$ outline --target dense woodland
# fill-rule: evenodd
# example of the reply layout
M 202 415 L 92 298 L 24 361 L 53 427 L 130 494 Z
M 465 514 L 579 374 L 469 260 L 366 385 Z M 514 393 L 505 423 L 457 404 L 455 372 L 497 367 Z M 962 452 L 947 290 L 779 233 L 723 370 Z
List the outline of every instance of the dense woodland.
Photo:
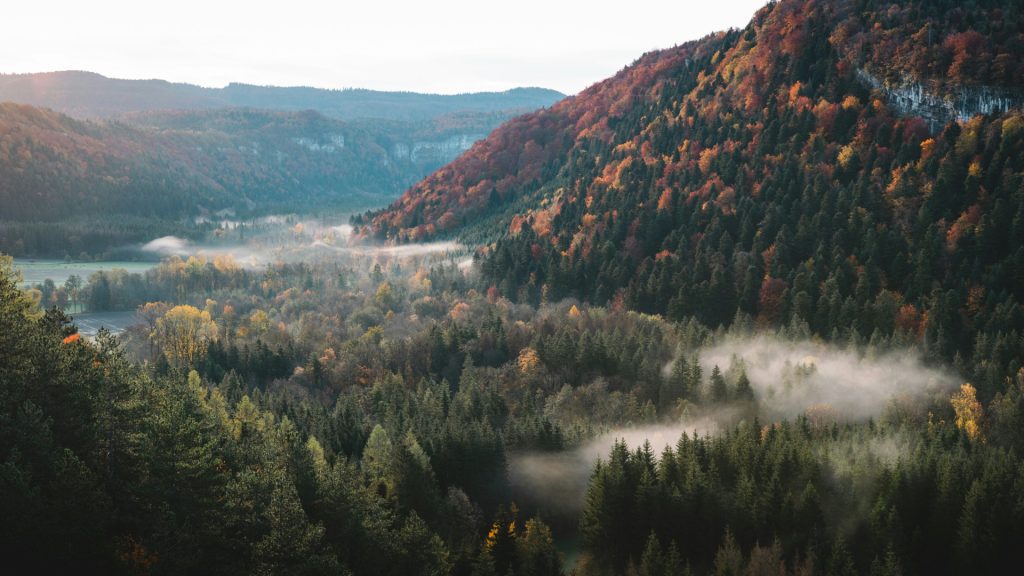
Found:
M 820 2 L 812 0 L 770 3 L 748 26 L 646 56 L 614 77 L 550 108 L 508 123 L 465 155 L 415 186 L 389 209 L 359 219 L 373 235 L 403 241 L 458 234 L 469 243 L 490 242 L 483 252 L 482 269 L 502 296 L 536 304 L 573 297 L 604 305 L 621 301 L 626 307 L 678 319 L 695 317 L 707 326 L 729 325 L 738 312 L 755 317 L 761 326 L 805 323 L 824 339 L 867 341 L 901 329 L 916 333 L 930 353 L 978 369 L 971 375 L 989 399 L 1021 363 L 1020 340 L 1024 324 L 1024 119 L 1019 112 L 976 118 L 931 134 L 921 118 L 897 116 L 886 103 L 886 93 L 870 91 L 857 76 L 861 68 L 880 76 L 906 74 L 940 92 L 946 84 L 1020 88 L 1024 29 L 1019 2 Z M 999 69 L 969 64 L 977 58 L 1000 63 Z M 910 39 L 932 34 L 932 44 Z
M 302 246 L 257 265 L 224 254 L 171 257 L 146 273 L 100 272 L 82 281 L 20 289 L 8 257 L 0 258 L 0 549 L 11 565 L 115 574 L 193 574 L 714 575 L 1005 574 L 1024 535 L 1024 276 L 1024 119 L 1019 112 L 982 116 L 932 132 L 922 120 L 894 114 L 884 91 L 871 91 L 856 75 L 860 69 L 898 83 L 909 78 L 939 93 L 962 85 L 1019 89 L 1023 8 L 1015 1 L 969 3 L 784 0 L 761 9 L 749 26 L 644 57 L 614 77 L 546 110 L 515 119 L 413 188 L 389 209 L 355 219 L 363 234 L 405 243 L 460 234 L 471 254 L 405 256 L 290 225 L 276 244 Z M 72 301 L 90 311 L 137 310 L 140 323 L 119 335 L 82 336 L 64 311 Z M 767 341 L 806 354 L 771 371 L 742 353 Z M 170 133 L 213 121 L 202 112 L 151 116 Z M 829 358 L 842 358 L 859 407 L 841 394 Z M 666 444 L 626 442 L 624 438 L 657 430 L 672 435 Z M 234 112 L 213 122 L 248 123 L 255 112 Z M 561 483 L 574 467 L 585 480 L 574 488 Z M 920 386 L 902 386 L 897 371 L 914 375 Z
M 483 280 L 444 263 L 429 267 L 393 260 L 314 261 L 246 270 L 229 258 L 170 260 L 143 275 L 97 272 L 78 294 L 91 309 L 139 307 L 143 322 L 121 337 L 84 340 L 57 308 L 43 314 L 35 303 L 40 291 L 18 292 L 8 270 L 4 274 L 3 401 L 4 517 L 18 519 L 9 554 L 128 573 L 338 573 L 556 574 L 565 570 L 555 536 L 578 543 L 578 574 L 745 573 L 749 566 L 774 573 L 829 574 L 994 571 L 1009 555 L 1024 523 L 1021 420 L 1024 416 L 1024 375 L 1007 380 L 993 400 L 982 405 L 970 384 L 915 401 L 898 401 L 866 420 L 817 405 L 792 418 L 762 419 L 764 395 L 754 392 L 741 364 L 706 367 L 697 361 L 701 350 L 725 338 L 759 331 L 752 316 L 740 317 L 729 333 L 629 311 L 564 303 L 536 308 L 477 290 Z M 664 450 L 618 444 L 595 466 L 578 516 L 550 504 L 548 495 L 519 490 L 517 455 L 571 452 L 606 430 L 690 420 L 702 414 L 717 419 L 721 434 L 686 434 Z M 863 358 L 916 345 L 915 334 L 898 330 L 890 337 L 844 346 Z M 777 338 L 799 341 L 810 335 L 806 326 L 780 327 Z M 55 536 L 69 541 L 63 555 L 42 554 Z

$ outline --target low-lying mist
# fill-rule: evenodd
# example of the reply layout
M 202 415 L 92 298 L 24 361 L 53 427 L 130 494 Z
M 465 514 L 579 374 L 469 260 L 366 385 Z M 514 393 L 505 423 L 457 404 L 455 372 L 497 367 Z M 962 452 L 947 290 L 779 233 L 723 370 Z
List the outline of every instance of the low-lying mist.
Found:
M 745 371 L 753 388 L 760 414 L 766 419 L 792 418 L 815 408 L 827 408 L 837 419 L 845 421 L 866 419 L 880 415 L 894 398 L 904 402 L 918 403 L 953 390 L 960 382 L 951 372 L 925 366 L 918 352 L 910 350 L 894 351 L 864 356 L 855 351 L 810 341 L 789 342 L 767 335 L 746 338 L 728 338 L 720 343 L 700 351 L 699 360 L 706 375 L 717 365 L 728 377 L 735 378 L 739 370 Z
M 401 258 L 422 256 L 460 251 L 465 250 L 460 244 L 451 241 L 416 244 L 376 246 L 370 245 L 334 246 L 319 240 L 311 243 L 310 248 L 320 248 L 334 251 L 340 253 L 361 256 L 373 256 L 377 255 Z
M 189 241 L 179 237 L 173 236 L 164 236 L 145 243 L 140 248 L 141 251 L 164 256 L 187 254 L 189 249 Z
M 275 260 L 280 250 L 261 247 L 255 242 L 247 244 L 222 242 L 195 242 L 175 236 L 163 236 L 133 248 L 146 257 L 162 259 L 176 256 L 184 259 L 190 256 L 203 256 L 207 257 L 230 256 L 240 265 L 247 266 L 253 268 Z
M 514 492 L 526 499 L 528 503 L 541 507 L 546 518 L 556 522 L 560 519 L 576 519 L 582 510 L 589 478 L 598 459 L 606 459 L 617 441 L 622 441 L 633 449 L 648 442 L 657 455 L 667 446 L 674 446 L 684 432 L 693 435 L 713 434 L 720 429 L 719 419 L 710 415 L 673 424 L 620 428 L 606 433 L 574 450 L 553 453 L 545 452 L 533 452 L 510 454 L 509 459 L 510 479 Z
M 833 421 L 854 422 L 882 416 L 895 399 L 905 405 L 924 407 L 929 400 L 943 398 L 960 383 L 953 373 L 924 366 L 919 353 L 911 350 L 895 351 L 869 356 L 830 345 L 808 341 L 790 342 L 766 334 L 750 337 L 728 337 L 698 352 L 696 356 L 703 370 L 705 388 L 712 369 L 717 365 L 732 388 L 742 369 L 746 373 L 754 392 L 753 410 L 764 424 L 812 413 Z M 751 410 L 750 406 L 720 405 L 713 408 L 690 407 L 679 422 L 615 429 L 574 450 L 557 453 L 526 452 L 510 455 L 510 478 L 518 499 L 536 508 L 556 523 L 568 524 L 577 520 L 584 504 L 588 480 L 598 459 L 606 459 L 617 441 L 623 441 L 633 450 L 647 442 L 658 456 L 666 446 L 674 446 L 682 434 L 713 435 L 733 426 Z M 893 466 L 906 449 L 906 441 L 897 435 L 887 440 L 873 440 L 862 446 L 849 446 L 847 442 L 826 446 L 828 457 L 838 471 L 855 460 L 871 458 L 882 466 Z
M 466 261 L 467 248 L 456 242 L 450 241 L 397 245 L 376 244 L 353 236 L 353 227 L 347 224 L 333 225 L 311 220 L 299 220 L 283 217 L 256 220 L 243 230 L 238 224 L 220 228 L 201 240 L 191 240 L 175 236 L 165 236 L 137 245 L 123 248 L 125 252 L 148 259 L 177 256 L 183 258 L 202 255 L 207 257 L 230 256 L 242 265 L 254 268 L 273 262 L 306 262 L 338 257 L 399 259 L 424 258 L 453 259 L 462 269 Z

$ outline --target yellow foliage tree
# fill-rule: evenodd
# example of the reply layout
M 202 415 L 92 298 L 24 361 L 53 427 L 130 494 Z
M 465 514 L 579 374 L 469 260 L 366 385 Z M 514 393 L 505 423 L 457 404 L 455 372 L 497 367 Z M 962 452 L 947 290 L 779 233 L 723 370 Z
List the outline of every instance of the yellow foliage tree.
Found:
M 852 143 L 841 148 L 837 158 L 838 162 L 844 169 L 849 167 L 849 166 L 855 158 L 857 153 L 853 144 Z
M 955 423 L 957 427 L 965 432 L 972 441 L 984 441 L 984 436 L 982 431 L 983 413 L 983 408 L 981 404 L 976 398 L 976 389 L 969 383 L 963 383 L 958 392 L 954 393 L 950 401 L 955 413 Z
M 268 315 L 264 310 L 257 309 L 250 314 L 249 323 L 253 332 L 260 336 L 266 333 L 269 329 L 270 324 Z
M 521 374 L 528 376 L 532 376 L 536 374 L 539 369 L 540 363 L 540 359 L 538 354 L 534 349 L 527 347 L 521 351 L 517 359 L 517 365 Z
M 173 307 L 168 304 L 163 302 L 149 302 L 138 307 L 138 314 L 145 322 L 152 333 L 155 329 L 158 321 Z
M 235 260 L 233 255 L 227 254 L 215 256 L 213 260 L 214 268 L 219 272 L 223 274 L 229 274 L 234 273 L 240 270 L 240 267 Z
M 380 283 L 375 293 L 374 300 L 382 310 L 391 310 L 395 305 L 395 301 L 396 299 L 391 284 L 386 281 Z
M 216 336 L 217 327 L 209 313 L 187 305 L 180 305 L 169 310 L 157 321 L 153 337 L 163 351 L 168 361 L 173 367 L 183 370 L 190 368 L 204 355 L 208 342 Z

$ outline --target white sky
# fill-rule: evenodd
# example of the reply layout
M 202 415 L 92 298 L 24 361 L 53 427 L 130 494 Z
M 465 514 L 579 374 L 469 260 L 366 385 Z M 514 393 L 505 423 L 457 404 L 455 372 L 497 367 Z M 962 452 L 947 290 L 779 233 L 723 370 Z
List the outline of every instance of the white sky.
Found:
M 319 0 L 233 0 L 7 0 L 0 21 L 0 72 L 35 72 L 61 70 L 87 70 L 118 78 L 158 78 L 219 88 L 232 81 L 268 85 L 301 85 L 331 88 L 354 87 L 446 93 L 506 89 L 518 86 L 543 86 L 572 94 L 616 72 L 647 51 L 679 44 L 717 30 L 745 25 L 765 0 L 590 0 L 517 0 L 509 3 L 484 0 Z

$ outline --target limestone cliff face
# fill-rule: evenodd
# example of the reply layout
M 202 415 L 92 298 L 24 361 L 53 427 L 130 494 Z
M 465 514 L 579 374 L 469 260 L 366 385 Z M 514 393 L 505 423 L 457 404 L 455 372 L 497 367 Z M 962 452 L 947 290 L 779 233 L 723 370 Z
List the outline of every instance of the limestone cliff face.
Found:
M 305 137 L 297 137 L 290 139 L 295 143 L 313 152 L 334 152 L 345 147 L 345 136 L 342 134 L 331 134 L 321 138 Z
M 438 166 L 450 162 L 467 150 L 477 141 L 484 138 L 487 134 L 469 133 L 458 133 L 440 139 L 418 140 L 407 142 L 396 142 L 391 145 L 387 161 L 404 162 L 419 166 Z M 346 143 L 345 136 L 341 134 L 329 134 L 324 136 L 310 137 L 292 137 L 292 142 L 312 152 L 329 153 L 337 152 L 345 148 Z M 252 152 L 258 155 L 258 146 L 254 144 Z M 250 149 L 244 147 L 239 149 L 244 152 Z
M 883 93 L 889 104 L 902 114 L 918 116 L 926 120 L 932 132 L 936 132 L 952 120 L 965 121 L 974 116 L 1024 109 L 1024 95 L 997 88 L 986 86 L 963 86 L 950 91 L 945 95 L 934 92 L 920 83 L 909 81 L 895 85 L 886 83 L 865 70 L 861 69 L 857 71 L 858 77 L 864 84 Z
M 477 141 L 485 137 L 485 134 L 456 134 L 441 140 L 419 141 L 407 143 L 395 143 L 390 151 L 393 159 L 398 160 L 407 160 L 415 164 L 443 164 L 451 161 L 467 150 Z

